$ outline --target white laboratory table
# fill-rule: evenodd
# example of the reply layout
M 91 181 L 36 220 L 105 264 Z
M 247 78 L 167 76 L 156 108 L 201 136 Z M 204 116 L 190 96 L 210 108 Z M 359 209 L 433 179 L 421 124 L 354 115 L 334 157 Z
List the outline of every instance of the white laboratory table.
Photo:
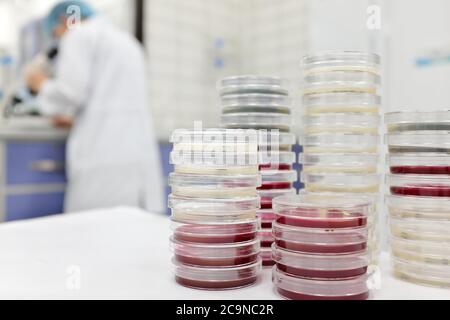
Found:
M 270 270 L 265 270 L 261 281 L 255 286 L 235 291 L 215 292 L 200 291 L 183 288 L 175 283 L 171 271 L 171 255 L 168 242 L 170 231 L 168 218 L 129 208 L 108 209 L 1 225 L 0 230 L 0 299 L 171 299 L 210 300 L 219 299 L 266 300 L 279 299 L 272 289 Z M 375 291 L 374 299 L 450 299 L 450 290 L 424 287 L 399 281 L 391 276 L 387 254 L 382 259 L 382 276 L 381 289 Z

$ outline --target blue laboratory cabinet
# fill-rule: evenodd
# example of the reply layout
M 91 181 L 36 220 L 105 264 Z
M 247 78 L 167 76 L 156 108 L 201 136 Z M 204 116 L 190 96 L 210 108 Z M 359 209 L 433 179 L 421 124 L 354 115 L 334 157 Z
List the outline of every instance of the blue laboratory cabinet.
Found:
M 5 126 L 0 128 L 0 159 L 2 170 L 0 177 L 0 221 L 15 221 L 59 214 L 63 213 L 64 198 L 66 185 L 65 162 L 66 131 L 49 128 L 17 128 Z

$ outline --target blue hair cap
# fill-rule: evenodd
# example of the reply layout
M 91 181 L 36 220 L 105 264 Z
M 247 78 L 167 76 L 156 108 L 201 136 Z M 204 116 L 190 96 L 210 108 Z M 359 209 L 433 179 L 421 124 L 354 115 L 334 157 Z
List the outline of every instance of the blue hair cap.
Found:
M 45 29 L 48 33 L 52 34 L 54 29 L 60 22 L 61 17 L 69 17 L 75 13 L 71 8 L 75 6 L 79 10 L 80 18 L 88 18 L 94 16 L 96 12 L 93 7 L 84 1 L 71 0 L 69 1 L 64 1 L 54 6 L 45 20 L 44 25 Z

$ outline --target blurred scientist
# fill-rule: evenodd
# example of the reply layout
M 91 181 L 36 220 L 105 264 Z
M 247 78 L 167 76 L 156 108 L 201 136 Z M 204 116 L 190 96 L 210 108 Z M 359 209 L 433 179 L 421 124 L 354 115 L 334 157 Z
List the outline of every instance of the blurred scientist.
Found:
M 65 203 L 65 211 L 70 212 L 118 206 L 132 206 L 158 212 L 163 212 L 163 188 L 159 156 L 152 125 L 146 102 L 145 64 L 143 52 L 137 41 L 129 35 L 117 29 L 104 18 L 99 16 L 88 4 L 82 1 L 64 1 L 53 8 L 46 20 L 47 28 L 59 42 L 59 54 L 54 78 L 50 79 L 44 71 L 37 68 L 31 69 L 26 72 L 27 85 L 37 93 L 42 114 L 52 117 L 56 126 L 71 128 L 68 144 L 67 156 L 68 188 Z

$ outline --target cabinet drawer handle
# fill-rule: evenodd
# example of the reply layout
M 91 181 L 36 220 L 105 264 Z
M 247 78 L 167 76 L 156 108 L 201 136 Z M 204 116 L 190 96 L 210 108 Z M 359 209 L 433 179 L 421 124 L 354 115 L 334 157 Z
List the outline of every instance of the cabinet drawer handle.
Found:
M 42 160 L 40 161 L 32 162 L 30 167 L 32 171 L 35 171 L 47 173 L 64 172 L 65 166 L 63 162 L 56 161 L 52 160 Z

